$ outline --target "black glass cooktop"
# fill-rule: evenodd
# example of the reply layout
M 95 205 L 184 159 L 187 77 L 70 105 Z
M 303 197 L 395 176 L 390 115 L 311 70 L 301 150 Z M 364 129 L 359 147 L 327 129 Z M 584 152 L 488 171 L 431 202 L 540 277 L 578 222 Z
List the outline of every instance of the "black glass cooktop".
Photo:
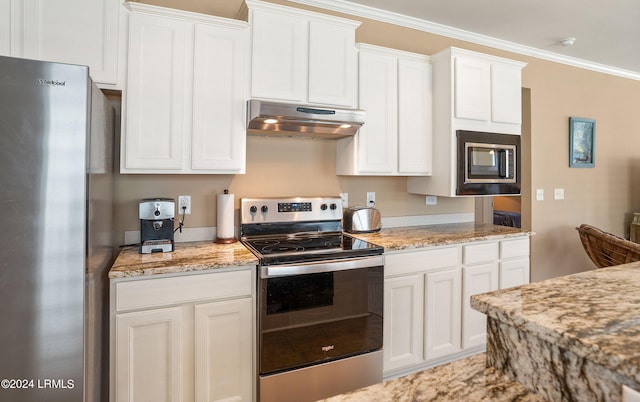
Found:
M 337 259 L 382 254 L 385 248 L 346 234 L 339 233 L 335 234 L 301 234 L 278 236 L 268 236 L 241 240 L 260 260 L 261 265 L 267 265 Z

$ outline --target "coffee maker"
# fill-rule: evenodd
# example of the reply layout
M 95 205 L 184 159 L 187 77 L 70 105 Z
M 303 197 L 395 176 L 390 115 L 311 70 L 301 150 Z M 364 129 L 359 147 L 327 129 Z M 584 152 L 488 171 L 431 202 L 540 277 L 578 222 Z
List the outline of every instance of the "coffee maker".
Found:
M 158 252 L 170 252 L 174 250 L 174 232 L 175 200 L 168 198 L 153 198 L 139 200 L 140 237 L 141 237 L 139 252 L 143 254 Z

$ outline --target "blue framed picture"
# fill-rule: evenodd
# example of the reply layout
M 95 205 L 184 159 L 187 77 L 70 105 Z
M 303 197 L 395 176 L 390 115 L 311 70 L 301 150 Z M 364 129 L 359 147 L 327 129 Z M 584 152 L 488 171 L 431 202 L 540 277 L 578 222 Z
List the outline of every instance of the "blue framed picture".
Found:
M 571 117 L 569 119 L 570 132 L 569 151 L 569 167 L 582 168 L 591 168 L 595 166 L 595 119 Z

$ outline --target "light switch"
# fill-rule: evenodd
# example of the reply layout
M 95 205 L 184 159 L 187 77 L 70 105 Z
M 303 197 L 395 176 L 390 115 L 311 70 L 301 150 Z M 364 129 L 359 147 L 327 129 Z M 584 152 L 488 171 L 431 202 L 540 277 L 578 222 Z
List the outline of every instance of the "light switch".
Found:
M 544 190 L 542 189 L 537 189 L 536 192 L 536 199 L 537 201 L 541 201 L 544 200 Z
M 560 188 L 556 188 L 555 190 L 554 188 L 554 199 L 557 200 L 563 200 L 564 198 L 564 189 Z

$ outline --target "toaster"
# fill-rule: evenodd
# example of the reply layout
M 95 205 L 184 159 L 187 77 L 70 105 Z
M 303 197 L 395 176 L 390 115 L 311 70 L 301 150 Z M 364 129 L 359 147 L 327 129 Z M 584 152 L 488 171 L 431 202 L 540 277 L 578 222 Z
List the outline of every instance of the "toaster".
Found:
M 367 233 L 376 232 L 381 229 L 381 216 L 379 210 L 369 207 L 352 207 L 344 210 L 343 219 L 343 229 L 349 233 Z

